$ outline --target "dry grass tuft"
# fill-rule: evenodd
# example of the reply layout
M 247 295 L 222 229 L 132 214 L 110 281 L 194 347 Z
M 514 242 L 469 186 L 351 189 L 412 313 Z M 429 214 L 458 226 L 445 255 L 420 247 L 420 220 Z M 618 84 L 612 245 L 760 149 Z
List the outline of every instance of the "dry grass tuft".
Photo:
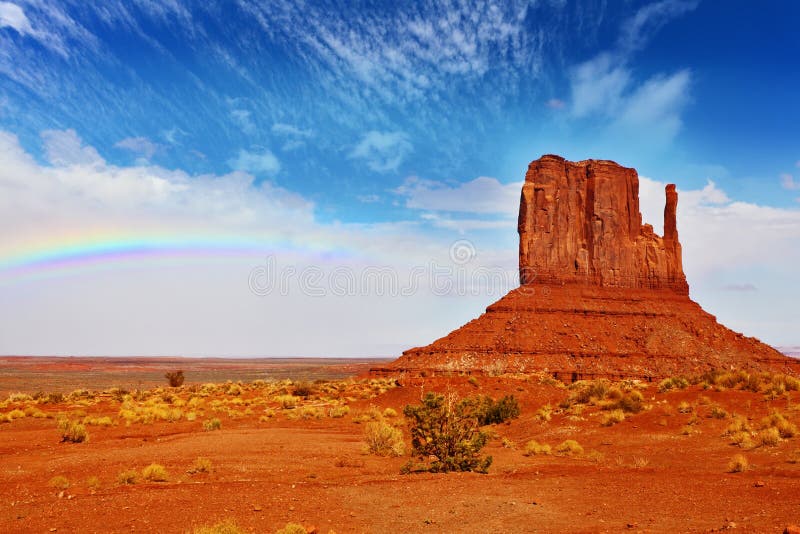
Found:
M 187 471 L 188 474 L 206 473 L 210 473 L 212 470 L 212 463 L 210 459 L 203 457 L 197 457 L 193 463 Z
M 584 454 L 584 449 L 577 441 L 569 439 L 564 441 L 555 448 L 556 452 L 562 455 L 569 456 L 579 456 Z
M 130 469 L 120 472 L 117 478 L 118 483 L 122 485 L 131 485 L 136 483 L 138 476 L 137 470 Z
M 550 455 L 552 451 L 550 445 L 546 444 L 540 444 L 535 440 L 531 440 L 526 443 L 525 447 L 524 456 L 546 455 Z
M 404 454 L 405 450 L 405 445 L 403 439 L 402 431 L 394 427 L 383 421 L 371 422 L 366 425 L 364 438 L 367 451 L 373 454 L 381 456 L 400 456 Z
M 245 534 L 246 531 L 237 526 L 233 520 L 229 519 L 210 526 L 203 526 L 194 529 L 193 534 Z
M 59 475 L 50 479 L 48 483 L 49 486 L 59 490 L 66 490 L 70 485 L 68 479 L 63 476 Z
M 728 472 L 733 473 L 738 473 L 746 471 L 749 467 L 749 463 L 745 457 L 740 454 L 736 454 L 731 460 L 728 465 Z
M 169 477 L 168 473 L 162 465 L 153 463 L 145 467 L 142 471 L 141 475 L 143 480 L 154 482 L 164 482 L 168 481 Z

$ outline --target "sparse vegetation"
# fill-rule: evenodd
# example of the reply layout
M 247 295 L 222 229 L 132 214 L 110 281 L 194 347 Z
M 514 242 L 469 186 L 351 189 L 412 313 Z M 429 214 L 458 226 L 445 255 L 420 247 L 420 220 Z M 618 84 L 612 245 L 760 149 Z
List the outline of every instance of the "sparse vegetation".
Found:
M 92 476 L 87 479 L 86 484 L 89 489 L 93 491 L 97 490 L 101 487 L 101 483 L 100 479 L 96 476 Z
M 662 380 L 659 384 L 658 389 L 660 393 L 663 393 L 672 390 L 677 390 L 684 389 L 689 386 L 689 381 L 684 377 L 672 377 Z
M 601 422 L 602 426 L 612 426 L 623 421 L 626 417 L 624 411 L 620 409 L 615 409 L 605 415 Z
M 489 397 L 481 397 L 477 407 L 476 415 L 481 426 L 502 423 L 508 420 L 519 417 L 520 409 L 518 402 L 514 396 L 505 396 L 496 401 Z
M 162 465 L 153 463 L 147 466 L 142 470 L 141 475 L 142 479 L 147 481 L 156 482 L 163 482 L 168 481 L 169 477 L 168 473 Z
M 307 534 L 306 528 L 299 524 L 295 523 L 287 523 L 283 528 L 276 531 L 276 534 Z
M 479 429 L 483 401 L 479 398 L 458 399 L 453 395 L 445 395 L 429 392 L 421 400 L 421 405 L 409 405 L 405 407 L 404 414 L 411 423 L 412 455 L 424 462 L 434 458 L 424 469 L 434 472 L 463 471 L 486 472 L 493 461 L 491 456 L 481 456 L 480 452 L 488 440 L 488 435 Z M 403 471 L 407 472 L 414 470 L 410 462 Z
M 569 439 L 564 441 L 556 447 L 555 451 L 561 455 L 570 456 L 579 456 L 584 454 L 584 449 L 578 442 L 574 440 Z
M 138 478 L 138 474 L 136 470 L 130 469 L 119 473 L 117 479 L 118 483 L 122 485 L 130 485 L 135 484 Z
M 733 473 L 738 473 L 743 472 L 747 470 L 749 466 L 748 460 L 742 454 L 734 455 L 728 465 L 728 472 Z
M 546 444 L 541 444 L 535 440 L 531 440 L 526 443 L 525 447 L 524 456 L 546 455 L 550 455 L 552 451 L 550 445 Z
M 212 471 L 212 463 L 210 459 L 203 457 L 197 457 L 194 461 L 190 467 L 187 471 L 188 474 L 209 473 Z
M 61 441 L 64 442 L 78 443 L 87 442 L 89 439 L 89 435 L 84 425 L 70 420 L 66 418 L 60 418 L 57 423 L 57 427 L 62 437 Z
M 203 426 L 204 430 L 208 431 L 212 431 L 221 429 L 222 424 L 219 418 L 213 418 L 208 420 L 204 421 Z
M 167 380 L 170 387 L 179 387 L 183 385 L 185 379 L 184 374 L 182 370 L 177 370 L 165 373 L 165 377 Z
M 237 525 L 233 520 L 229 519 L 210 526 L 202 526 L 194 529 L 193 534 L 246 534 L 246 531 L 237 526 Z
M 65 490 L 69 488 L 70 484 L 68 480 L 65 476 L 58 475 L 50 479 L 48 483 L 50 487 L 54 488 L 58 490 Z
M 405 446 L 403 439 L 402 431 L 394 427 L 383 421 L 369 422 L 365 428 L 364 438 L 367 451 L 373 454 L 381 456 L 400 456 L 404 454 L 405 450 Z

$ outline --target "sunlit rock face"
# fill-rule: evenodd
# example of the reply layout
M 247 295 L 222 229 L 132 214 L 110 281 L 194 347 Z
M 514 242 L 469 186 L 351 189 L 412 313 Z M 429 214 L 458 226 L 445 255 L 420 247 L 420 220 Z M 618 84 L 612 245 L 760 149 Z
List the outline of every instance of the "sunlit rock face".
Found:
M 674 184 L 666 187 L 663 237 L 655 234 L 651 225 L 643 224 L 639 209 L 638 172 L 606 160 L 571 161 L 547 154 L 529 165 L 521 196 L 518 229 L 520 239 L 519 248 L 520 286 L 490 306 L 483 315 L 427 346 L 408 350 L 390 366 L 374 373 L 405 371 L 421 373 L 545 372 L 564 380 L 629 377 L 651 380 L 674 375 L 695 375 L 713 369 L 767 370 L 799 374 L 800 361 L 787 357 L 758 340 L 729 330 L 689 298 L 689 289 L 683 270 L 676 216 L 678 195 Z

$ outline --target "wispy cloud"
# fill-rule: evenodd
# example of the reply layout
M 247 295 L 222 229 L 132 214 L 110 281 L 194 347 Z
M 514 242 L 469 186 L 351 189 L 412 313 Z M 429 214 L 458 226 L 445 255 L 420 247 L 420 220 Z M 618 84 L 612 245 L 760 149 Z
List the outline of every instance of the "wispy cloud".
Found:
M 363 160 L 371 170 L 382 173 L 396 171 L 405 158 L 412 152 L 413 148 L 408 136 L 402 132 L 384 132 L 372 130 L 366 133 L 350 153 L 350 158 Z
M 518 208 L 521 186 L 521 182 L 515 182 L 507 184 L 501 184 L 497 179 L 489 177 L 479 177 L 468 182 L 452 185 L 439 182 L 421 179 L 417 177 L 409 177 L 393 192 L 405 198 L 405 206 L 412 209 L 435 211 L 456 212 L 483 214 L 499 214 L 511 217 L 515 216 Z
M 656 74 L 639 83 L 630 64 L 631 57 L 643 47 L 656 31 L 670 20 L 695 8 L 697 1 L 666 0 L 644 6 L 622 24 L 616 48 L 599 53 L 594 57 L 574 67 L 570 75 L 571 93 L 571 115 L 576 118 L 598 116 L 609 120 L 609 129 L 631 128 L 636 131 L 668 141 L 676 135 L 682 125 L 681 112 L 688 101 L 692 75 L 688 69 L 683 69 L 671 74 Z
M 145 137 L 139 136 L 137 137 L 129 137 L 121 140 L 114 145 L 115 147 L 133 152 L 140 155 L 146 160 L 150 160 L 156 153 L 160 149 L 159 145 Z
M 274 123 L 271 129 L 272 133 L 284 139 L 284 143 L 281 148 L 284 151 L 290 151 L 300 148 L 305 145 L 306 141 L 315 135 L 313 129 L 303 129 L 293 125 L 284 123 Z
M 260 174 L 273 175 L 278 173 L 281 168 L 280 160 L 268 149 L 261 149 L 257 151 L 250 151 L 241 149 L 236 158 L 229 160 L 229 166 L 234 169 L 251 172 L 255 174 Z

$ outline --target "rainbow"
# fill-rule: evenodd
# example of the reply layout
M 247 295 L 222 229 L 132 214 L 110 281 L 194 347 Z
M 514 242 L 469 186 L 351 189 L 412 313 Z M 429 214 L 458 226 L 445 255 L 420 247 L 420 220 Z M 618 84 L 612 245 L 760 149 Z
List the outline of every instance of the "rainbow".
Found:
M 124 262 L 161 261 L 184 261 L 193 259 L 220 260 L 235 258 L 252 258 L 260 261 L 266 256 L 283 252 L 307 252 L 329 254 L 328 246 L 299 246 L 283 239 L 243 237 L 224 235 L 197 237 L 175 236 L 106 236 L 65 239 L 21 247 L 12 251 L 4 251 L 0 256 L 0 284 L 21 278 L 39 277 L 101 269 Z

